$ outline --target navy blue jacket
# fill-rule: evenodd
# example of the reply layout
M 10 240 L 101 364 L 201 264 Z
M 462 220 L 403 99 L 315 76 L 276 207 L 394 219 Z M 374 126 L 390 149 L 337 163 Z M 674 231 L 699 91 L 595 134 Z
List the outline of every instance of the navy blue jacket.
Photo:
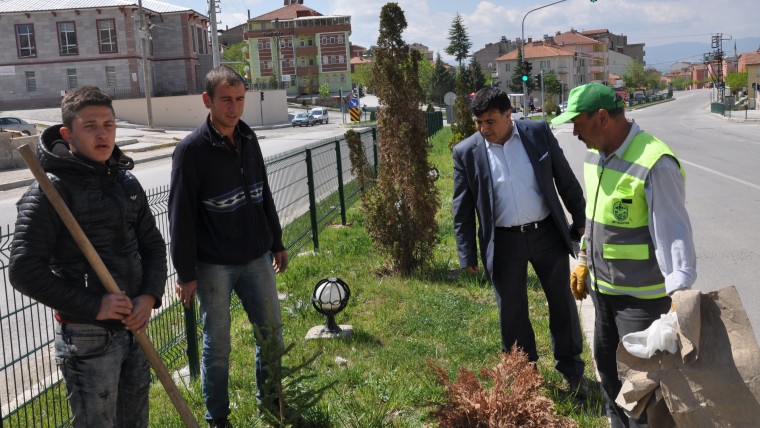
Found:
M 262 153 L 255 133 L 243 122 L 239 120 L 235 134 L 240 152 L 236 153 L 232 145 L 212 127 L 208 119 L 178 144 L 173 154 L 169 203 L 170 230 L 171 234 L 170 249 L 172 260 L 177 272 L 179 283 L 197 280 L 196 270 L 197 262 L 224 265 L 242 265 L 269 252 L 278 252 L 285 249 L 282 240 L 282 230 L 268 181 Z
M 167 269 L 165 242 L 155 223 L 145 192 L 138 181 L 129 171 L 135 164 L 116 147 L 110 159 L 104 165 L 73 154 L 59 133 L 60 125 L 47 128 L 41 136 L 37 152 L 40 162 L 121 290 L 131 299 L 145 293 L 156 298 L 155 308 L 160 306 L 166 283 Z M 18 214 L 10 255 L 10 282 L 18 291 L 56 310 L 64 321 L 87 323 L 115 329 L 125 328 L 120 320 L 96 320 L 103 294 L 107 293 L 94 271 L 37 183 L 33 183 L 17 204 Z

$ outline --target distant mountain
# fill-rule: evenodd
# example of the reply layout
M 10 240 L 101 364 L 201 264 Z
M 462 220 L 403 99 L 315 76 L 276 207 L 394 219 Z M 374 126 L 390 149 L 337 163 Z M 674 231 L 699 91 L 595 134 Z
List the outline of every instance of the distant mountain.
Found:
M 660 71 L 665 72 L 670 71 L 670 67 L 673 63 L 680 62 L 702 63 L 704 54 L 714 51 L 709 41 L 704 43 L 696 42 L 682 42 L 656 46 L 645 46 L 645 56 L 646 68 L 652 67 Z M 751 37 L 725 41 L 723 43 L 723 47 L 724 53 L 728 56 L 734 56 L 734 42 L 736 45 L 736 50 L 737 54 L 750 51 L 756 51 L 760 46 L 760 37 Z

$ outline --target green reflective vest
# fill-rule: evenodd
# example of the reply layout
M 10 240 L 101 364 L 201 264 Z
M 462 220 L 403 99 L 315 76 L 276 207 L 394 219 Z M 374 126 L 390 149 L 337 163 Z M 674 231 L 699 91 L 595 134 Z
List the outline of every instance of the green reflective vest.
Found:
M 666 144 L 646 132 L 640 132 L 633 139 L 621 157 L 611 156 L 604 163 L 597 150 L 589 150 L 584 165 L 585 186 L 588 199 L 586 207 L 587 227 L 587 249 L 591 286 L 603 294 L 618 295 L 627 295 L 643 299 L 652 299 L 667 296 L 664 279 L 655 256 L 655 249 L 649 230 L 649 212 L 645 194 L 645 181 L 652 167 L 662 155 L 669 155 L 678 160 Z M 685 177 L 682 166 L 681 175 Z

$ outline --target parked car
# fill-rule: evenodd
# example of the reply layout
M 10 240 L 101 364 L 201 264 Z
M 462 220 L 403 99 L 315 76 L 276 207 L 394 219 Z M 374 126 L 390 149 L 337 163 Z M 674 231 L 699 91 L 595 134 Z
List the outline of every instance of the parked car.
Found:
M 37 135 L 37 130 L 35 124 L 29 123 L 21 119 L 13 117 L 0 117 L 0 130 L 9 130 L 16 131 L 20 132 L 25 135 Z
M 321 123 L 319 124 L 326 123 L 324 124 L 329 123 L 329 116 L 328 111 L 326 108 L 322 107 L 316 107 L 318 108 L 313 108 L 310 112 L 311 115 L 315 118 L 316 122 Z
M 293 127 L 298 126 L 315 126 L 316 120 L 313 115 L 306 113 L 297 113 L 293 119 L 292 119 L 291 123 Z

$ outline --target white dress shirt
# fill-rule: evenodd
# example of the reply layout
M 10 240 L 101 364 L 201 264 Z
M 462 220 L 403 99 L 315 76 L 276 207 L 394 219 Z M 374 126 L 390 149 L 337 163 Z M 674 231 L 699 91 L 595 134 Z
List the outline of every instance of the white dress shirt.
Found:
M 521 225 L 542 220 L 548 216 L 550 212 L 539 186 L 531 163 L 513 120 L 513 132 L 506 142 L 502 145 L 485 142 L 488 155 L 494 199 L 494 210 L 493 214 L 496 227 L 508 227 Z

